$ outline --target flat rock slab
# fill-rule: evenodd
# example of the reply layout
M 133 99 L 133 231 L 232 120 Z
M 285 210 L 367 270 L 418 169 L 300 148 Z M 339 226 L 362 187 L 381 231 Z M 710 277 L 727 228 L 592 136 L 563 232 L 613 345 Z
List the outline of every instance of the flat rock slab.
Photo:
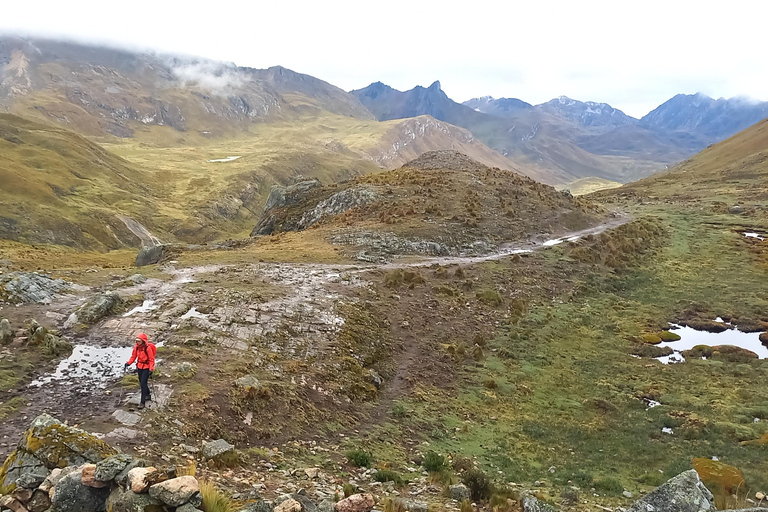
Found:
M 156 410 L 165 408 L 172 394 L 173 390 L 170 385 L 160 384 L 150 384 L 150 389 L 152 393 L 152 400 L 146 404 L 150 409 Z M 140 403 L 141 393 L 139 392 L 132 395 L 127 399 L 126 404 L 137 405 Z
M 136 430 L 124 427 L 120 427 L 106 434 L 105 439 L 112 440 L 132 440 L 136 438 L 141 433 Z
M 125 411 L 121 409 L 118 409 L 113 412 L 112 416 L 120 423 L 127 426 L 134 426 L 141 422 L 141 416 L 137 414 Z

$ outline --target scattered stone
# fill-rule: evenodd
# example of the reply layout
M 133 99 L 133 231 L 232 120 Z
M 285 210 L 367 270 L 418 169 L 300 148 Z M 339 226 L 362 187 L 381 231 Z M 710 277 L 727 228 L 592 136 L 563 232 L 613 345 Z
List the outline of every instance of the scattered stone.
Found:
M 177 507 L 189 502 L 192 497 L 200 491 L 198 482 L 195 477 L 187 475 L 175 478 L 153 485 L 149 489 L 150 496 L 163 502 L 170 506 Z
M 631 499 L 633 496 L 633 495 L 630 491 L 624 490 L 622 494 L 625 498 L 627 498 Z
M 143 247 L 138 253 L 135 262 L 136 267 L 144 266 L 158 263 L 163 260 L 167 256 L 169 256 L 169 245 L 161 245 L 163 244 L 150 247 Z
M 0 322 L 0 345 L 4 346 L 8 345 L 12 342 L 14 338 L 14 334 L 10 323 L 7 319 L 3 318 Z
M 126 487 L 138 494 L 146 492 L 150 487 L 167 479 L 167 475 L 162 471 L 154 467 L 135 467 L 128 472 L 126 483 Z
M 302 512 L 302 505 L 297 501 L 291 498 L 285 500 L 274 508 L 274 512 Z
M 463 484 L 458 484 L 454 485 L 449 485 L 449 492 L 451 499 L 455 500 L 460 502 L 470 497 L 470 493 L 468 487 Z
M 757 492 L 754 497 L 758 500 L 764 500 L 766 496 L 765 493 L 761 492 Z
M 33 489 L 23 489 L 17 488 L 12 494 L 13 497 L 22 503 L 26 503 L 31 500 L 33 493 Z
M 235 382 L 235 386 L 246 389 L 250 388 L 256 388 L 260 387 L 260 382 L 256 376 L 252 375 L 247 375 L 237 379 Z
M 113 490 L 108 497 L 105 505 L 107 510 L 114 512 L 140 512 L 163 511 L 162 503 L 148 494 L 137 494 L 130 490 L 123 490 L 118 487 Z
M 95 479 L 96 464 L 86 464 L 81 467 L 81 478 L 82 484 L 89 487 L 98 488 L 108 487 L 109 483 L 104 481 L 99 481 Z
M 103 460 L 96 464 L 95 474 L 94 475 L 96 480 L 108 482 L 116 478 L 118 474 L 124 470 L 133 459 L 130 455 L 124 454 L 117 454 Z
M 112 414 L 113 418 L 120 423 L 127 426 L 134 426 L 138 424 L 141 420 L 141 416 L 137 414 L 125 411 L 121 409 L 117 409 Z
M 737 205 L 730 206 L 728 212 L 731 214 L 741 214 L 743 213 L 743 209 L 741 206 Z
M 304 472 L 308 478 L 312 479 L 316 479 L 318 477 L 320 469 L 318 468 L 305 468 Z
M 523 512 L 555 512 L 555 508 L 550 505 L 541 501 L 534 497 L 529 495 L 523 496 Z
M 671 479 L 634 503 L 627 512 L 708 512 L 716 510 L 712 493 L 703 485 L 696 470 L 688 470 Z
M 126 466 L 115 478 L 115 482 L 122 487 L 129 487 L 128 480 L 128 476 L 130 473 L 130 471 L 136 468 L 148 467 L 150 466 L 149 462 L 141 459 L 135 459 Z
M 402 501 L 405 508 L 407 512 L 428 512 L 428 502 L 411 499 L 406 499 Z M 345 511 L 340 511 L 337 507 L 337 512 L 347 512 Z M 373 506 L 371 504 L 371 509 Z
M 202 452 L 204 459 L 215 459 L 226 453 L 234 451 L 234 446 L 222 439 L 219 439 L 214 441 L 208 442 L 203 445 Z
M 93 488 L 82 484 L 82 473 L 78 470 L 69 474 L 60 480 L 53 488 L 51 499 L 52 509 L 58 512 L 99 512 L 105 510 L 105 502 L 109 494 L 109 488 Z
M 336 512 L 369 512 L 374 508 L 375 503 L 373 495 L 367 493 L 365 494 L 354 494 L 336 503 L 334 508 Z M 406 507 L 409 512 L 420 512 L 417 510 Z
M 9 509 L 14 512 L 28 512 L 28 510 L 22 503 L 10 496 L 2 496 L 0 499 L 0 509 L 5 508 Z
M 380 389 L 384 382 L 383 378 L 374 370 L 370 368 L 369 373 L 371 385 L 372 383 L 376 389 Z
M 266 500 L 259 500 L 257 503 L 253 503 L 242 509 L 238 512 L 273 512 L 275 507 L 274 501 Z
M 335 502 L 330 499 L 324 499 L 318 503 L 317 508 L 317 512 L 335 512 Z
M 51 505 L 51 502 L 47 491 L 44 491 L 39 489 L 34 491 L 32 498 L 26 505 L 27 509 L 31 512 L 43 512 L 49 509 Z

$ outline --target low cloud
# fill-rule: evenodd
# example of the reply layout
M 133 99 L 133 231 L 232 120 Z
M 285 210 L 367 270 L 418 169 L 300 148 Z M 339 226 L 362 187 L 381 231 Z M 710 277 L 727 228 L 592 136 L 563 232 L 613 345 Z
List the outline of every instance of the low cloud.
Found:
M 188 61 L 186 62 L 176 62 L 170 65 L 172 74 L 178 79 L 182 87 L 196 87 L 215 95 L 226 96 L 233 94 L 235 90 L 244 85 L 244 79 L 235 66 L 213 61 Z

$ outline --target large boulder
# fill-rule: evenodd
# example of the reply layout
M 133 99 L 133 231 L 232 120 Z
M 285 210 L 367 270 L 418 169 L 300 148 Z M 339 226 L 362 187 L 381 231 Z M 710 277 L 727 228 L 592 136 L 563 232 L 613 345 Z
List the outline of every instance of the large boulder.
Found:
M 158 263 L 164 259 L 169 253 L 169 245 L 156 245 L 151 247 L 143 247 L 138 253 L 135 262 L 136 267 L 144 266 Z
M 539 500 L 533 496 L 527 495 L 523 497 L 523 512 L 555 512 L 555 508 L 552 506 Z M 646 512 L 652 512 L 650 511 L 643 511 Z
M 163 471 L 154 467 L 138 467 L 131 469 L 128 473 L 125 487 L 138 494 L 147 492 L 150 487 L 167 479 L 167 474 Z
M 109 488 L 95 488 L 82 484 L 82 474 L 79 470 L 69 474 L 63 478 L 54 486 L 51 498 L 51 512 L 103 512 L 106 508 L 105 503 L 110 493 Z
M 58 420 L 46 414 L 36 417 L 30 427 L 24 434 L 15 451 L 8 457 L 0 470 L 0 487 L 15 489 L 17 480 L 25 475 L 33 474 L 47 476 L 50 469 L 72 466 L 79 466 L 86 463 L 96 463 L 116 453 L 114 449 L 94 436 L 82 430 L 63 424 Z
M 297 183 L 288 187 L 276 186 L 272 189 L 265 205 L 263 216 L 252 232 L 251 236 L 270 234 L 282 226 L 278 226 L 280 219 L 284 209 L 297 204 L 307 199 L 313 189 L 321 187 L 321 183 L 317 180 L 309 180 Z
M 60 279 L 54 279 L 46 275 L 30 272 L 13 272 L 5 274 L 0 274 L 0 299 L 6 300 L 13 303 L 31 303 L 50 304 L 54 298 L 63 293 L 69 291 L 72 285 L 68 282 Z
M 627 512 L 712 512 L 716 510 L 712 493 L 705 487 L 695 470 L 689 470 L 671 479 L 650 493 L 634 503 Z
M 160 501 L 148 494 L 137 494 L 130 490 L 123 490 L 118 487 L 113 490 L 108 497 L 106 503 L 106 510 L 113 512 L 164 512 L 164 507 Z
M 204 443 L 202 450 L 202 454 L 205 459 L 216 459 L 227 453 L 234 451 L 235 447 L 222 439 Z
M 67 326 L 76 323 L 92 324 L 114 313 L 123 303 L 119 295 L 113 292 L 108 292 L 97 296 L 88 301 L 77 309 L 73 315 L 75 318 L 68 319 Z
M 173 507 L 178 507 L 190 501 L 200 490 L 197 479 L 193 476 L 186 475 L 168 480 L 154 485 L 149 488 L 149 495 L 154 498 L 164 503 Z

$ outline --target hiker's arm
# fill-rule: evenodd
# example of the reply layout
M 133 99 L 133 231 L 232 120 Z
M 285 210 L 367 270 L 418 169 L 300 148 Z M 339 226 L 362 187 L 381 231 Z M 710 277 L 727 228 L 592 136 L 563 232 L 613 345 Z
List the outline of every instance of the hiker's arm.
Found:
M 126 364 L 128 366 L 130 366 L 132 364 L 133 364 L 137 357 L 137 350 L 135 346 L 133 348 L 132 354 L 129 360 Z

